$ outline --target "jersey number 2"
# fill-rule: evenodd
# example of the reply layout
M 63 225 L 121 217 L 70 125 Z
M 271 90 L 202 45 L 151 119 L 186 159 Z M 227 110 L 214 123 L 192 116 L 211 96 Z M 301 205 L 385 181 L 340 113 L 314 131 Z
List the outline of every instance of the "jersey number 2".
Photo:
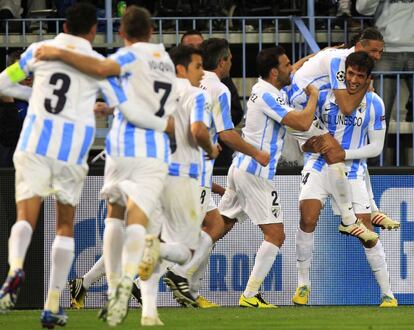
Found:
M 54 107 L 52 105 L 52 100 L 48 98 L 45 99 L 44 104 L 45 108 L 49 113 L 56 114 L 60 113 L 63 109 L 67 100 L 66 95 L 69 89 L 71 80 L 69 76 L 63 73 L 55 73 L 50 77 L 49 84 L 51 85 L 58 86 L 60 81 L 60 87 L 53 90 L 53 95 L 57 96 L 57 101 Z
M 154 90 L 157 94 L 161 90 L 165 91 L 161 98 L 160 102 L 160 106 L 159 110 L 155 113 L 155 115 L 161 117 L 164 115 L 165 111 L 164 106 L 166 102 L 171 91 L 172 85 L 168 83 L 157 81 L 155 81 L 154 84 Z

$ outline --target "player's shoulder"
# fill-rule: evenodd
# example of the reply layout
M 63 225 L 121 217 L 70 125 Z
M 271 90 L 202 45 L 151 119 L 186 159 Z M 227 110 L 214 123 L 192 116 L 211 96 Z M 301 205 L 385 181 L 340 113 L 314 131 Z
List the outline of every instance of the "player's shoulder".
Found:
M 372 107 L 379 107 L 384 108 L 384 103 L 381 97 L 374 91 L 368 91 L 366 95 L 367 101 L 369 98 L 373 101 L 371 101 Z
M 31 44 L 25 49 L 24 53 L 31 53 L 35 52 L 36 49 L 43 45 L 53 45 L 53 39 L 49 39 L 51 40 L 44 40 L 36 42 L 35 42 Z
M 128 47 L 123 47 L 119 48 L 112 54 L 108 56 L 109 58 L 114 60 L 120 64 L 122 66 L 130 63 L 135 61 L 137 58 L 137 51 L 133 48 L 130 46 L 126 46 Z
M 261 79 L 257 79 L 259 80 L 253 85 L 252 89 L 252 93 L 255 93 L 258 97 L 262 98 L 265 96 L 280 100 L 281 101 L 277 103 L 283 103 L 282 100 L 283 102 L 286 98 L 287 94 L 284 89 L 278 90 L 269 83 Z

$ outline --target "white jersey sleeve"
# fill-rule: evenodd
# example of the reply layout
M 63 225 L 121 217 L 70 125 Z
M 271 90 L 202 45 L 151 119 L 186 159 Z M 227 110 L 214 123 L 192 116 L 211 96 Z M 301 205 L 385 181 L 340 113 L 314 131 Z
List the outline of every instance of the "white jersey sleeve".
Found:
M 207 93 L 201 90 L 199 94 L 195 96 L 192 106 L 190 121 L 191 124 L 198 122 L 203 122 L 206 126 L 208 128 L 210 127 L 211 119 L 211 102 L 210 98 Z
M 268 116 L 279 123 L 280 123 L 287 114 L 294 109 L 288 106 L 281 96 L 277 96 L 268 92 L 266 92 L 262 94 L 262 99 L 265 105 L 267 105 L 260 109 Z
M 231 116 L 231 99 L 230 92 L 227 90 L 221 93 L 218 97 L 218 101 L 215 106 L 212 110 L 212 116 L 214 124 L 216 128 L 216 132 L 218 133 L 222 131 L 233 129 L 234 127 Z
M 385 130 L 386 128 L 385 117 L 385 109 L 383 101 L 376 93 L 372 93 L 372 100 L 370 109 L 370 113 L 369 130 Z
M 32 72 L 33 72 L 33 67 L 36 61 L 34 57 L 35 52 L 39 45 L 39 43 L 34 43 L 27 48 L 24 53 L 22 53 L 20 57 L 19 64 L 20 68 L 28 75 Z
M 341 57 L 332 57 L 329 63 L 329 78 L 331 86 L 331 89 L 335 90 L 338 89 L 346 89 L 345 80 L 345 59 L 347 58 Z
M 115 107 L 127 100 L 127 97 L 123 89 L 120 81 L 118 77 L 109 77 L 99 81 L 99 86 L 103 94 L 104 99 L 106 103 L 107 103 L 109 107 Z
M 119 64 L 120 68 L 120 75 L 121 77 L 125 75 L 126 74 L 128 75 L 130 65 L 135 62 L 136 58 L 136 55 L 130 49 L 126 48 L 119 48 L 117 52 L 109 56 L 109 58 L 113 60 Z

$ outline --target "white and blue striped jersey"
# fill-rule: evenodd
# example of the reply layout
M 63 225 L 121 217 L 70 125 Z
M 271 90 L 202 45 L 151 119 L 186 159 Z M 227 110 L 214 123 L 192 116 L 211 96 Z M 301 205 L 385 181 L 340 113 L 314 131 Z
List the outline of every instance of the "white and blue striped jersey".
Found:
M 345 89 L 345 60 L 348 55 L 355 51 L 354 47 L 347 49 L 339 49 L 329 48 L 319 52 L 313 57 L 306 61 L 300 69 L 296 71 L 292 78 L 292 84 L 285 88 L 290 103 L 294 108 L 299 110 L 304 108 L 306 106 L 308 98 L 304 92 L 304 88 L 311 84 L 318 88 L 320 91 L 330 89 Z
M 94 140 L 95 132 L 95 116 L 93 110 L 96 99 L 100 90 L 104 93 L 109 106 L 115 106 L 125 101 L 125 96 L 114 78 L 98 80 L 80 72 L 73 68 L 59 61 L 43 62 L 45 61 L 36 62 L 33 55 L 38 47 L 43 44 L 64 48 L 94 57 L 104 58 L 93 50 L 90 43 L 86 39 L 62 33 L 53 39 L 33 44 L 21 55 L 19 63 L 20 68 L 26 75 L 34 73 L 33 92 L 30 99 L 27 113 L 16 151 L 22 151 L 29 152 L 74 164 L 84 165 L 90 148 Z
M 191 128 L 192 123 L 203 122 L 208 127 L 210 123 L 211 109 L 211 103 L 210 98 L 206 92 L 199 88 L 192 86 L 188 79 L 177 78 L 176 84 L 178 100 L 177 109 L 174 113 L 175 125 L 175 136 L 177 145 L 177 149 L 171 156 L 171 161 L 169 165 L 169 175 L 174 176 L 190 177 L 196 179 L 200 176 L 200 160 L 202 151 L 192 137 Z
M 175 68 L 168 54 L 162 44 L 155 44 L 139 42 L 130 46 L 121 48 L 111 57 L 121 66 L 121 83 L 129 102 L 133 103 L 140 111 L 147 111 L 163 118 L 170 115 L 176 110 L 175 79 Z M 168 134 L 150 129 L 137 128 L 126 120 L 117 108 L 114 113 L 114 119 L 106 140 L 106 151 L 108 155 L 119 157 L 141 157 L 156 158 L 165 162 L 169 162 L 170 152 Z
M 252 88 L 251 95 L 247 104 L 247 109 L 245 127 L 242 129 L 244 140 L 258 149 L 266 151 L 270 154 L 270 163 L 266 166 L 260 165 L 256 160 L 251 157 L 238 152 L 234 158 L 233 163 L 236 167 L 249 173 L 258 176 L 263 177 L 272 181 L 275 174 L 278 161 L 283 149 L 284 142 L 284 138 L 286 131 L 285 127 L 281 124 L 282 119 L 292 110 L 286 103 L 286 96 L 274 86 L 267 82 L 259 78 L 257 83 Z
M 214 72 L 204 71 L 204 75 L 200 85 L 200 87 L 208 93 L 211 99 L 211 118 L 210 133 L 213 143 L 217 143 L 218 139 L 218 133 L 222 131 L 233 129 L 234 127 L 231 116 L 231 97 L 229 89 L 221 82 L 219 78 Z M 214 160 L 206 160 L 206 154 L 203 150 L 201 161 L 200 185 L 203 187 L 211 188 L 212 184 L 212 179 Z
M 383 101 L 375 92 L 368 92 L 364 97 L 359 107 L 350 115 L 343 115 L 335 102 L 335 98 L 332 91 L 324 91 L 319 94 L 317 113 L 320 126 L 328 130 L 331 135 L 339 142 L 344 150 L 360 148 L 368 143 L 368 131 L 377 130 L 385 130 L 385 113 Z M 354 179 L 364 174 L 364 170 L 366 167 L 366 159 L 345 160 L 349 179 Z M 324 157 L 320 154 L 306 153 L 304 169 L 309 170 L 321 171 L 326 164 Z

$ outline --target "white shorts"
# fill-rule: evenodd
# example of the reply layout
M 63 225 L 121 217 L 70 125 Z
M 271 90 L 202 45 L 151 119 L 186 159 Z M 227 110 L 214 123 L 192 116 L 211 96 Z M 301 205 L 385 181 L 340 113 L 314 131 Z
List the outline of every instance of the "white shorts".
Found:
M 321 201 L 322 205 L 324 205 L 327 199 L 331 194 L 332 188 L 327 176 L 327 170 L 325 166 L 321 172 L 310 170 L 302 171 L 301 191 L 300 192 L 299 201 L 309 199 L 316 199 Z M 358 214 L 371 213 L 370 200 L 366 185 L 363 177 L 359 177 L 348 181 L 350 184 L 352 200 L 352 205 L 355 213 Z M 333 198 L 332 200 L 332 205 L 334 214 L 339 215 L 339 211 Z
M 70 164 L 48 157 L 38 155 L 33 153 L 25 152 L 15 152 L 13 159 L 16 171 L 16 177 L 15 181 L 16 187 L 16 202 L 38 196 L 43 198 L 52 195 L 61 203 L 76 206 L 79 202 L 80 197 L 83 187 L 84 182 L 88 169 L 88 165 L 82 165 Z
M 206 213 L 218 208 L 212 196 L 211 188 L 205 187 L 199 187 L 199 192 L 201 207 L 201 219 L 204 219 Z
M 160 160 L 153 158 L 148 158 L 140 157 L 138 158 L 116 157 L 106 156 L 104 184 L 101 190 L 101 197 L 108 200 L 111 203 L 115 203 L 125 207 L 128 198 L 131 198 L 134 202 L 149 218 L 159 202 L 160 196 L 163 190 L 168 171 L 168 165 Z
M 222 215 L 232 219 L 236 219 L 240 222 L 249 218 L 255 225 L 278 223 L 283 223 L 283 215 L 279 197 L 273 185 L 273 182 L 261 177 L 253 175 L 239 169 L 232 165 L 229 170 L 228 174 L 226 191 L 221 200 L 219 206 L 219 210 Z
M 167 220 L 165 216 L 164 211 L 161 205 L 162 204 L 157 204 L 156 208 L 154 210 L 151 215 L 147 224 L 146 231 L 146 233 L 158 237 L 161 235 L 162 227 Z
M 162 204 L 166 220 L 163 224 L 161 238 L 166 242 L 176 242 L 184 244 L 191 249 L 196 249 L 198 244 L 201 228 L 202 219 L 201 216 L 201 208 L 199 196 L 200 189 L 198 181 L 194 179 L 186 177 L 169 176 L 163 193 L 161 199 Z

